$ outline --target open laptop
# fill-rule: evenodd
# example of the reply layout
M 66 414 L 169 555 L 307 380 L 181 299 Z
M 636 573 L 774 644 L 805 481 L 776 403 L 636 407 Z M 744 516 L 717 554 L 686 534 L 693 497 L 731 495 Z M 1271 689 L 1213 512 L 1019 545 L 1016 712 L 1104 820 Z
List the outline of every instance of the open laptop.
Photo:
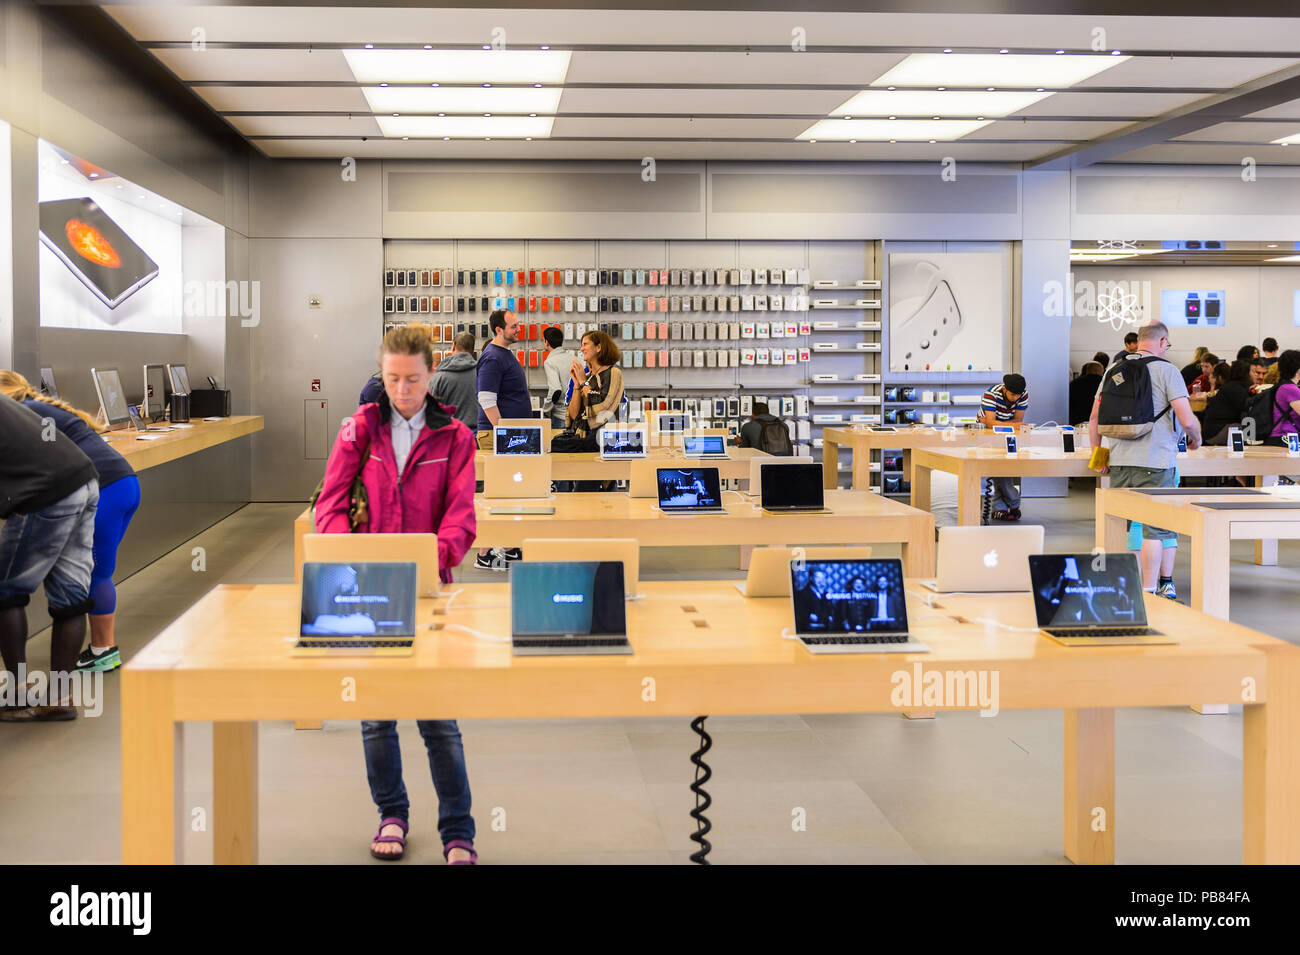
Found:
M 751 458 L 750 463 L 748 494 L 758 497 L 761 491 L 762 473 L 762 468 L 766 466 L 777 466 L 813 463 L 813 458 L 807 455 L 791 456 L 774 456 L 764 454 Z
M 606 425 L 597 432 L 600 445 L 600 455 L 602 460 L 642 459 L 647 456 L 646 428 L 642 427 L 627 427 L 612 425 Z
M 303 562 L 338 562 L 359 561 L 415 563 L 417 567 L 417 595 L 421 597 L 437 597 L 440 592 L 438 541 L 437 534 L 423 533 L 309 534 L 303 535 Z
M 530 425 L 526 426 L 496 426 L 493 430 L 494 437 L 493 446 L 495 455 L 539 455 L 543 454 L 542 431 L 541 425 Z
M 683 456 L 687 458 L 700 459 L 724 459 L 728 457 L 724 435 L 688 435 L 683 435 Z
M 1057 555 L 1029 555 L 1028 560 L 1038 628 L 1064 646 L 1094 646 L 1172 644 L 1177 641 L 1150 628 L 1147 624 L 1141 573 L 1135 553 Z
M 292 652 L 297 656 L 410 656 L 414 651 L 417 587 L 417 565 L 413 562 L 306 562 L 303 566 L 299 639 Z
M 484 498 L 505 498 L 524 499 L 549 497 L 551 485 L 551 456 L 539 454 L 509 454 L 491 455 L 483 457 Z
M 781 546 L 756 547 L 752 550 L 746 580 L 736 582 L 735 586 L 743 596 L 752 598 L 769 597 L 791 597 L 791 585 L 790 562 L 801 557 L 805 560 L 843 559 L 863 560 L 871 557 L 872 549 L 867 546 L 829 546 L 806 548 L 796 548 Z
M 574 554 L 581 554 L 585 559 L 595 561 L 616 561 L 623 565 L 624 583 L 626 594 L 630 598 L 638 594 L 639 580 L 639 541 L 634 538 L 526 538 L 521 543 L 524 562 L 550 562 L 570 560 Z
M 511 593 L 512 649 L 515 656 L 583 655 L 632 654 L 632 648 L 627 638 L 623 563 L 616 561 L 554 562 L 542 561 L 520 561 L 511 566 L 509 578 Z
M 909 636 L 902 563 L 898 558 L 859 560 L 790 560 L 790 570 L 795 635 L 812 654 L 929 652 L 929 647 Z
M 995 527 L 945 527 L 938 530 L 937 579 L 920 581 L 923 587 L 941 593 L 1023 592 L 1031 589 L 1027 557 L 1043 553 L 1044 529 L 1041 525 Z
M 175 430 L 173 427 L 149 427 L 135 405 L 128 405 L 128 412 L 130 423 L 137 432 L 169 432 Z
M 656 469 L 659 509 L 666 514 L 724 513 L 725 509 L 721 502 L 719 470 L 715 467 L 675 468 L 661 468 Z
M 761 468 L 760 495 L 761 508 L 766 511 L 781 512 L 795 511 L 804 512 L 825 512 L 822 464 L 809 463 L 794 465 Z

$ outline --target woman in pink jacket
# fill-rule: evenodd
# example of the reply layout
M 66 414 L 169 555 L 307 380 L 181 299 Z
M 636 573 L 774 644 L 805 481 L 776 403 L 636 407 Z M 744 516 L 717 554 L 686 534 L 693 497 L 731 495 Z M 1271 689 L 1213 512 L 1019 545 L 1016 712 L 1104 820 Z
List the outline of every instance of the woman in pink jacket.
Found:
M 475 538 L 475 438 L 471 431 L 428 393 L 433 364 L 429 339 L 422 329 L 412 327 L 392 329 L 384 337 L 379 360 L 384 392 L 375 403 L 362 404 L 352 418 L 345 419 L 326 466 L 326 475 L 316 509 L 316 530 L 321 533 L 350 533 L 349 509 L 351 484 L 360 473 L 368 496 L 368 521 L 357 528 L 357 533 L 437 533 L 441 581 L 452 582 L 451 569 L 461 562 Z M 477 856 L 473 848 L 475 829 L 461 737 L 455 720 L 421 720 L 416 723 L 425 742 L 439 805 L 438 825 L 445 857 L 450 864 L 475 864 Z M 362 721 L 362 731 L 369 784 L 382 821 L 369 850 L 376 859 L 393 860 L 403 857 L 410 807 L 402 776 L 399 742 L 395 721 Z

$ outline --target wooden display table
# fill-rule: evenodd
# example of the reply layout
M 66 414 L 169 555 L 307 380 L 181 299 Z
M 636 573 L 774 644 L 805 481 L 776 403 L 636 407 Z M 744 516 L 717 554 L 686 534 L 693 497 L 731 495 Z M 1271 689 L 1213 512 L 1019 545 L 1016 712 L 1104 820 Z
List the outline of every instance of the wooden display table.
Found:
M 633 460 L 602 460 L 598 452 L 584 453 L 548 453 L 551 463 L 551 476 L 553 481 L 629 481 Z M 757 457 L 771 457 L 759 449 L 728 447 L 726 459 L 697 460 L 683 457 L 680 448 L 650 448 L 646 459 L 663 462 L 663 466 L 695 466 L 718 467 L 720 478 L 748 480 L 751 461 Z M 479 451 L 475 458 L 476 480 L 483 480 L 483 459 L 488 453 Z
M 232 416 L 216 421 L 194 420 L 191 427 L 170 425 L 164 422 L 156 423 L 153 427 L 175 427 L 173 431 L 159 434 L 156 438 L 140 440 L 133 428 L 109 432 L 105 435 L 112 447 L 122 455 L 137 472 L 154 467 L 264 429 L 264 416 Z
M 1179 645 L 1070 649 L 1029 631 L 1035 618 L 1030 594 L 943 598 L 928 608 L 909 580 L 911 630 L 933 653 L 813 657 L 781 632 L 792 624 L 788 599 L 744 599 L 731 582 L 643 581 L 644 598 L 626 604 L 632 656 L 515 658 L 506 643 L 485 640 L 455 626 L 498 637 L 510 633 L 507 584 L 465 584 L 449 609 L 446 598 L 419 601 L 417 649 L 413 657 L 295 658 L 289 652 L 300 614 L 297 587 L 219 585 L 142 649 L 123 669 L 121 698 L 123 861 L 134 864 L 179 862 L 183 721 L 213 721 L 213 838 L 216 863 L 255 863 L 258 858 L 258 721 L 306 717 L 339 720 L 624 717 L 712 714 L 897 713 L 898 674 L 998 674 L 998 709 L 1065 709 L 1064 855 L 1077 863 L 1113 863 L 1116 832 L 1114 708 L 1180 705 L 1196 699 L 1243 699 L 1243 861 L 1300 864 L 1300 648 L 1170 602 L 1149 600 L 1152 625 L 1177 636 Z M 955 692 L 938 709 L 973 709 L 985 705 Z M 356 679 L 356 695 L 340 693 L 343 678 Z M 655 679 L 655 702 L 644 699 L 645 679 Z M 357 837 L 373 819 L 357 818 Z M 1100 808 L 1107 825 L 1094 831 Z

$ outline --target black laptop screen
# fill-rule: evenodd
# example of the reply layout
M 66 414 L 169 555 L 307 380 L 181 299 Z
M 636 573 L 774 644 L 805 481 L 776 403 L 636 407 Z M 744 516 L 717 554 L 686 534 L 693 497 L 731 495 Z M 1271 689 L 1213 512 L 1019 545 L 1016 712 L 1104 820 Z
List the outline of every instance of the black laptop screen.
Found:
M 789 507 L 820 508 L 824 506 L 822 465 L 814 463 L 761 466 L 761 504 L 762 508 Z
M 512 632 L 514 636 L 617 636 L 626 634 L 623 564 L 618 561 L 578 562 L 519 561 L 510 570 Z
M 661 468 L 657 470 L 659 507 L 664 511 L 698 507 L 720 507 L 721 503 L 719 472 L 717 468 L 691 468 L 675 469 Z
M 1032 555 L 1028 557 L 1038 627 L 1072 627 L 1095 625 L 1118 626 L 1141 626 L 1147 623 L 1137 556 L 1131 553 L 1056 555 Z
M 542 454 L 541 427 L 495 427 L 495 453 L 500 455 L 513 454 Z
M 868 560 L 851 560 L 791 561 L 791 576 L 796 634 L 847 633 L 906 633 L 908 628 L 902 565 L 898 558 Z
M 417 587 L 417 565 L 413 562 L 308 562 L 303 565 L 301 635 L 343 635 L 410 636 L 414 634 Z

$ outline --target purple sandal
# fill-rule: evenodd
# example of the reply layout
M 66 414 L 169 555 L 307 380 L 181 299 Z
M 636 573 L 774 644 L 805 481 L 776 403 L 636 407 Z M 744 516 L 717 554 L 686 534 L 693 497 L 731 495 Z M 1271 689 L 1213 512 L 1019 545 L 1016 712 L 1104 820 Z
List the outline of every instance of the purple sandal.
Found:
M 443 850 L 445 860 L 449 855 L 451 850 L 459 848 L 464 849 L 470 852 L 471 856 L 470 860 L 466 861 L 448 862 L 449 865 L 476 865 L 477 861 L 477 853 L 471 842 L 462 840 L 454 840 L 444 845 Z
M 399 817 L 387 817 L 382 819 L 371 845 L 370 853 L 374 858 L 386 861 L 395 861 L 404 857 L 405 837 L 409 830 L 408 823 Z M 374 848 L 374 843 L 398 843 L 403 848 L 397 853 L 378 853 Z M 389 825 L 398 825 L 402 831 L 402 836 L 383 835 L 382 830 Z

